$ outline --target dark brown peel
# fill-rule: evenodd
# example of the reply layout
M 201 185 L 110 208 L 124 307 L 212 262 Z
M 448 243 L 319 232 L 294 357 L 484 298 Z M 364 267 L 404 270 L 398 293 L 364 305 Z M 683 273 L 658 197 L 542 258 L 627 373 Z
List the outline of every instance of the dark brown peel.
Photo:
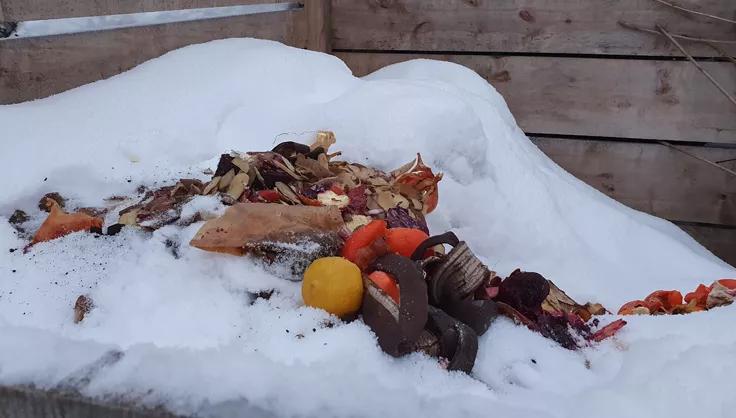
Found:
M 447 244 L 453 246 L 457 246 L 460 242 L 457 236 L 452 232 L 447 232 L 440 235 L 432 236 L 419 245 L 410 258 L 415 261 L 418 261 L 424 258 L 426 251 L 435 246 L 443 244 Z
M 364 295 L 362 312 L 364 321 L 377 335 L 379 344 L 384 351 L 393 356 L 401 356 L 414 350 L 427 321 L 428 310 L 427 289 L 421 272 L 412 261 L 405 257 L 393 254 L 388 254 L 377 259 L 372 265 L 370 270 L 385 272 L 396 278 L 400 291 L 400 306 L 371 283 L 367 283 L 367 289 Z
M 427 327 L 430 331 L 438 336 L 440 349 L 439 356 L 448 359 L 448 370 L 456 370 L 468 373 L 472 371 L 476 358 L 478 347 L 478 341 L 477 336 L 473 329 L 437 308 L 429 306 L 429 319 L 427 323 Z
M 291 141 L 287 141 L 279 144 L 275 146 L 271 151 L 278 154 L 290 159 L 294 158 L 299 155 L 309 154 L 311 150 L 309 146 L 295 142 Z

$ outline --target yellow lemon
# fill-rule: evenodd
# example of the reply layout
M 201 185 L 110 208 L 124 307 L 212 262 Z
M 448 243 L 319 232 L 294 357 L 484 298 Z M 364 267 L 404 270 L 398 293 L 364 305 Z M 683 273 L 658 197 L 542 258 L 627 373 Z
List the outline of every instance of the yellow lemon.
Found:
M 334 315 L 342 317 L 354 314 L 360 309 L 362 303 L 363 289 L 362 274 L 357 265 L 342 257 L 326 257 L 315 260 L 306 270 L 302 284 L 302 294 L 304 302 L 308 306 L 322 309 Z

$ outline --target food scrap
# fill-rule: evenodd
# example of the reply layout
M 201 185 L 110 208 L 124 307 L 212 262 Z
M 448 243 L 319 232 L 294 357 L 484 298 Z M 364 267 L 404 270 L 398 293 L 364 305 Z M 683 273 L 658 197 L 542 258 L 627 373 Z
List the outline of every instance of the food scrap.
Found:
M 637 300 L 626 303 L 618 311 L 618 315 L 651 315 L 674 314 L 684 314 L 708 310 L 733 303 L 736 296 L 736 279 L 720 279 L 707 286 L 701 284 L 692 292 L 686 294 L 684 298 L 680 292 L 676 290 L 667 291 L 661 290 L 653 292 L 643 300 Z
M 228 255 L 256 257 L 268 263 L 288 265 L 293 276 L 302 280 L 303 303 L 346 320 L 361 320 L 375 333 L 379 346 L 393 357 L 419 351 L 437 358 L 449 370 L 471 371 L 475 363 L 479 336 L 486 333 L 497 316 L 505 316 L 554 341 L 572 351 L 611 338 L 627 323 L 621 318 L 601 327 L 596 316 L 610 314 L 600 303 L 579 304 L 543 275 L 518 269 L 505 278 L 495 275 L 453 231 L 431 236 L 425 218 L 439 203 L 439 184 L 443 177 L 424 163 L 420 154 L 403 166 L 389 172 L 337 159 L 342 154 L 329 151 L 336 141 L 332 132 L 320 132 L 312 145 L 286 141 L 265 152 L 231 152 L 222 154 L 210 180 L 181 179 L 173 185 L 141 192 L 141 199 L 117 211 L 117 223 L 106 228 L 110 235 L 127 226 L 152 231 L 172 223 L 187 224 L 204 221 L 189 245 L 199 249 Z M 736 279 L 721 279 L 708 286 L 702 285 L 684 297 L 677 291 L 656 291 L 644 299 L 624 304 L 618 314 L 671 314 L 696 312 L 731 303 L 736 295 Z M 49 214 L 30 244 L 51 240 L 76 231 L 99 231 L 104 220 L 80 211 L 70 214 L 62 211 L 63 198 L 47 194 L 42 201 Z M 228 207 L 220 217 L 207 219 L 203 216 L 182 220 L 183 206 L 197 196 L 213 196 Z M 82 295 L 75 301 L 75 322 L 80 322 L 93 306 L 90 297 Z M 26 221 L 18 214 L 17 224 Z
M 49 241 L 69 234 L 74 232 L 83 231 L 101 232 L 103 221 L 101 218 L 91 216 L 87 214 L 79 212 L 70 214 L 63 211 L 58 202 L 51 198 L 45 198 L 44 203 L 49 212 L 48 216 L 35 234 L 30 244 L 31 246 L 40 242 Z

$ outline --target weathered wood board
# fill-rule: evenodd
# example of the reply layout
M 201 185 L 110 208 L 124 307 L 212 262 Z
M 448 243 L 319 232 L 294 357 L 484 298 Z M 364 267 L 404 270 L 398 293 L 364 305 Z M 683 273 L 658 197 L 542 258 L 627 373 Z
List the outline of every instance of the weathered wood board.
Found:
M 691 63 L 679 61 L 525 56 L 497 56 L 450 54 L 420 54 L 340 52 L 335 54 L 344 60 L 357 76 L 361 76 L 393 63 L 420 58 L 445 60 L 464 65 L 474 70 L 491 83 L 504 96 L 520 127 L 529 133 L 707 142 L 736 143 L 736 108 Z M 732 63 L 705 62 L 701 64 L 718 79 L 724 87 L 736 95 L 736 71 Z
M 736 177 L 696 159 L 662 145 L 650 143 L 626 143 L 611 141 L 547 138 L 532 138 L 533 142 L 547 155 L 564 169 L 605 194 L 633 208 L 670 220 L 736 226 Z M 736 149 L 716 148 L 693 146 L 682 146 L 685 150 L 712 161 L 736 159 Z M 729 163 L 728 167 L 733 168 L 734 163 Z
M 300 47 L 307 47 L 307 26 L 304 9 L 171 24 L 89 33 L 39 38 L 19 39 L 0 42 L 0 104 L 14 103 L 43 97 L 121 73 L 145 61 L 186 45 L 233 37 L 255 37 L 275 40 Z
M 712 39 L 736 40 L 736 27 L 731 24 L 688 14 L 669 8 L 651 0 L 589 0 L 581 1 L 559 0 L 332 0 L 334 12 L 333 26 L 335 49 L 352 49 L 414 51 L 459 51 L 567 54 L 607 54 L 626 55 L 681 56 L 663 37 L 625 29 L 618 25 L 619 20 L 650 28 L 657 24 L 663 25 L 674 33 L 681 33 Z M 697 10 L 730 18 L 736 17 L 736 3 L 732 0 L 677 0 L 678 4 Z M 687 47 L 695 56 L 719 56 L 714 50 L 706 45 L 697 43 L 687 43 Z M 732 54 L 736 52 L 736 44 L 726 46 Z
M 0 0 L 0 7 L 4 12 L 5 20 L 10 21 L 37 20 L 72 17 L 93 16 L 185 9 L 252 4 L 285 3 L 291 0 Z
M 41 390 L 28 388 L 0 386 L 0 417 L 5 418 L 129 418 L 175 418 L 177 417 L 164 411 L 155 411 L 121 406 L 109 405 L 76 396 Z
M 677 225 L 717 256 L 731 265 L 736 267 L 736 228 L 730 228 L 715 226 L 684 224 Z

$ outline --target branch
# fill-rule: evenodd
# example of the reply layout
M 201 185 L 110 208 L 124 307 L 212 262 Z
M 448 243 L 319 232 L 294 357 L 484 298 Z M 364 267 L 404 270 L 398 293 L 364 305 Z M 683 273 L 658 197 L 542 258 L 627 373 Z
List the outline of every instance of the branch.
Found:
M 703 38 L 695 37 L 686 35 L 670 34 L 675 38 L 696 42 L 711 43 L 732 44 L 736 44 L 736 40 L 719 40 Z M 617 23 L 621 26 L 625 28 L 658 35 L 662 35 L 658 31 L 646 28 L 627 22 L 619 20 Z
M 728 54 L 728 53 L 718 46 L 714 44 L 709 42 L 705 42 L 708 46 L 715 50 L 721 55 L 731 62 L 735 64 L 736 64 L 736 58 Z
M 730 23 L 736 24 L 736 20 L 734 20 L 718 16 L 696 11 L 679 6 L 667 1 L 663 0 L 653 0 L 666 6 L 682 11 L 697 15 L 704 16 L 713 19 Z
M 657 30 L 667 37 L 693 64 L 702 73 L 736 106 L 736 98 L 732 95 L 723 87 L 716 81 L 714 77 L 701 66 L 680 44 L 677 40 L 672 37 L 666 30 L 659 25 L 656 25 Z
M 686 150 L 676 146 L 666 141 L 657 141 L 661 144 L 685 154 L 691 157 L 706 163 L 717 168 L 726 172 L 733 176 L 736 176 L 736 171 L 731 170 L 721 165 L 707 159 L 699 156 Z

